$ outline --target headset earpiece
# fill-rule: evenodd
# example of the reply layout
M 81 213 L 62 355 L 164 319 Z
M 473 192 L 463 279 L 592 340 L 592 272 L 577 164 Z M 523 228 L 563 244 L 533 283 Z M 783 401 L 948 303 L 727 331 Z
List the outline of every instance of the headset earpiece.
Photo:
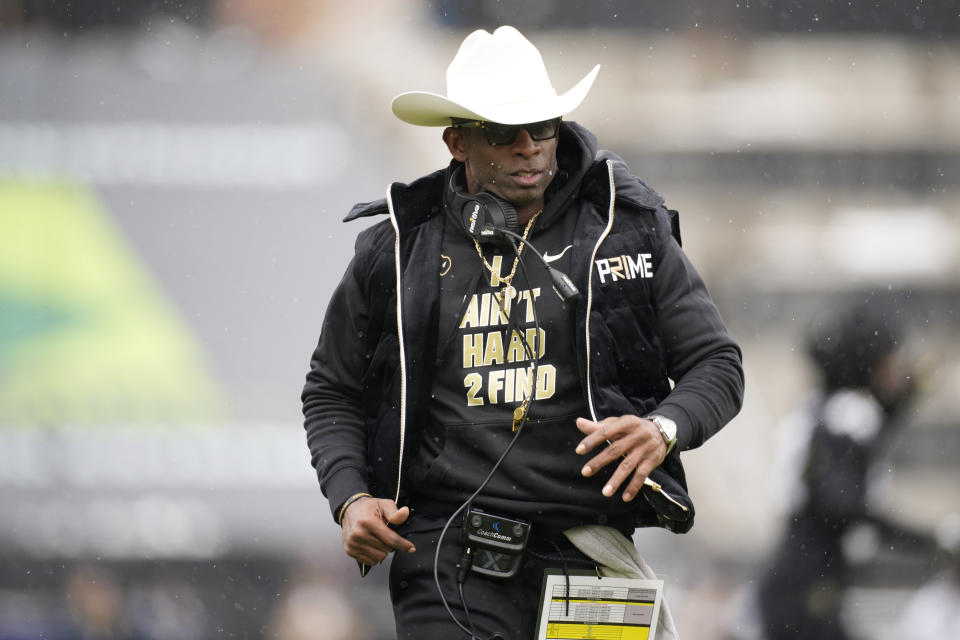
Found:
M 474 194 L 467 193 L 459 186 L 458 178 L 465 169 L 461 166 L 452 172 L 448 186 L 448 205 L 454 215 L 461 223 L 464 230 L 470 237 L 482 242 L 492 242 L 491 238 L 479 235 L 482 228 L 489 226 L 514 232 L 519 233 L 519 223 L 516 208 L 510 203 L 488 192 L 481 192 Z

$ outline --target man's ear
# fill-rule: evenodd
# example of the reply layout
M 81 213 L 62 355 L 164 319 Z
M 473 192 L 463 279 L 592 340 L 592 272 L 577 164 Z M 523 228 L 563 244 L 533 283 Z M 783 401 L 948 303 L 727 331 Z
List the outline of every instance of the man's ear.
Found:
M 467 141 L 465 132 L 462 128 L 446 127 L 443 132 L 443 139 L 454 159 L 460 162 L 466 162 L 467 156 Z

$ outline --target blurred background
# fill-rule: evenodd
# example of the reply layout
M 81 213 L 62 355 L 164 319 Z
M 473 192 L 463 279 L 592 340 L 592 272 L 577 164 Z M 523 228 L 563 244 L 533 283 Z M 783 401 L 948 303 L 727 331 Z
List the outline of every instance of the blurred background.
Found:
M 957 1 L 631 0 L 424 1 L 218 0 L 0 0 L 0 638 L 173 638 L 386 639 L 394 635 L 383 569 L 362 580 L 346 556 L 308 460 L 298 398 L 329 295 L 341 276 L 362 223 L 340 223 L 352 203 L 381 198 L 389 181 L 409 181 L 448 162 L 439 129 L 414 128 L 393 118 L 388 103 L 401 90 L 444 91 L 444 70 L 468 31 L 513 23 L 541 49 L 557 90 L 566 92 L 595 62 L 604 65 L 590 97 L 569 117 L 584 124 L 681 212 L 683 241 L 744 352 L 748 393 L 742 414 L 703 449 L 684 454 L 699 520 L 690 535 L 639 531 L 637 546 L 667 581 L 667 594 L 686 638 L 712 638 L 750 631 L 750 595 L 785 518 L 781 424 L 815 382 L 801 340 L 814 313 L 864 296 L 894 305 L 909 322 L 908 350 L 929 363 L 903 433 L 876 467 L 874 500 L 888 517 L 932 533 L 960 508 L 960 257 L 960 5 Z M 935 555 L 861 547 L 842 611 L 852 630 L 874 638 L 892 638 L 903 602 L 945 567 Z

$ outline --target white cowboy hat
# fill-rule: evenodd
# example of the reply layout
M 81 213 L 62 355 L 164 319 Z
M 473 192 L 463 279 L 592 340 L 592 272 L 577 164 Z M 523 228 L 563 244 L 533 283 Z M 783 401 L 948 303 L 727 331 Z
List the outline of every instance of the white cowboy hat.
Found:
M 464 40 L 446 72 L 447 96 L 423 91 L 406 92 L 397 96 L 392 103 L 393 113 L 403 121 L 420 126 L 449 126 L 452 118 L 476 119 L 506 124 L 523 124 L 551 119 L 568 113 L 580 104 L 590 89 L 599 70 L 599 63 L 570 90 L 560 96 L 552 86 L 540 52 L 513 26 L 501 26 L 491 34 L 484 30 L 476 30 Z

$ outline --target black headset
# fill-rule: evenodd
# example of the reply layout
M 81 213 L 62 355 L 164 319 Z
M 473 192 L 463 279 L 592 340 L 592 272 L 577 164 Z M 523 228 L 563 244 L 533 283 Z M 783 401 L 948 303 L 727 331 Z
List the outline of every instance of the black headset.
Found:
M 517 210 L 512 204 L 488 192 L 483 191 L 473 194 L 468 193 L 459 185 L 459 177 L 464 173 L 464 165 L 450 172 L 448 187 L 448 206 L 450 211 L 461 224 L 468 236 L 484 243 L 492 242 L 503 243 L 505 238 L 481 233 L 485 228 L 504 229 L 513 233 L 520 233 Z
M 447 186 L 447 197 L 445 201 L 449 211 L 459 221 L 464 232 L 471 238 L 481 243 L 506 244 L 513 245 L 516 252 L 516 240 L 526 244 L 546 269 L 551 279 L 556 293 L 565 303 L 579 297 L 579 291 L 567 275 L 553 268 L 531 242 L 521 237 L 517 211 L 514 205 L 488 192 L 481 192 L 474 194 L 467 193 L 459 186 L 458 177 L 465 167 L 461 166 L 452 171 Z

